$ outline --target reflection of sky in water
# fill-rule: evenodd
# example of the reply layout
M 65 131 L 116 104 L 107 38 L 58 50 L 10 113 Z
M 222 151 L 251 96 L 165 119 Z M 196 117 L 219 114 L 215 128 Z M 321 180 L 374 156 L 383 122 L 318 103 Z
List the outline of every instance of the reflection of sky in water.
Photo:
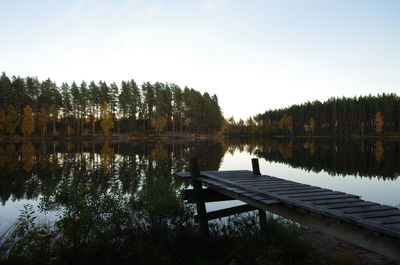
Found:
M 34 214 L 37 218 L 37 222 L 45 224 L 52 224 L 57 218 L 57 212 L 50 212 L 42 213 L 38 208 L 40 200 L 40 196 L 37 200 L 28 200 L 24 199 L 12 201 L 12 200 L 7 201 L 6 205 L 0 207 L 0 244 L 1 244 L 3 237 L 10 233 L 16 224 L 16 220 L 18 219 L 20 215 L 22 210 L 24 209 L 24 205 L 28 204 L 33 206 Z
M 300 169 L 293 168 L 286 164 L 282 164 L 273 162 L 269 162 L 261 158 L 259 160 L 261 173 L 302 183 L 321 187 L 362 196 L 362 199 L 383 204 L 400 207 L 400 177 L 396 180 L 385 180 L 376 178 L 358 177 L 350 175 L 345 176 L 332 176 L 323 171 L 318 173 L 310 172 Z M 221 164 L 220 170 L 236 170 L 243 169 L 252 170 L 251 161 L 252 156 L 249 153 L 236 150 L 233 155 L 226 153 Z

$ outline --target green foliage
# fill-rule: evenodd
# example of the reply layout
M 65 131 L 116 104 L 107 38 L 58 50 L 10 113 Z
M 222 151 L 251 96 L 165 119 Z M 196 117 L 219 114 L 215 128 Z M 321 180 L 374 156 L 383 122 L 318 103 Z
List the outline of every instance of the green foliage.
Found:
M 6 115 L 3 109 L 0 109 L 0 135 L 3 135 L 5 127 L 6 117 Z
M 184 203 L 182 199 L 167 179 L 161 178 L 162 179 L 149 180 L 143 185 L 141 190 L 137 192 L 136 196 L 133 197 L 131 201 L 132 208 L 135 212 L 137 225 L 141 227 L 144 231 L 151 230 L 168 230 L 187 225 L 192 223 L 193 209 Z
M 24 209 L 21 211 L 16 228 L 11 235 L 4 243 L 5 247 L 7 247 L 9 255 L 8 259 L 18 263 L 24 263 L 28 261 L 29 263 L 34 264 L 44 263 L 48 261 L 48 257 L 51 251 L 52 243 L 56 235 L 52 234 L 51 230 L 48 226 L 36 224 L 35 219 L 36 219 L 35 212 L 32 205 L 24 205 Z
M 19 121 L 18 113 L 16 111 L 13 105 L 8 105 L 7 109 L 7 113 L 5 121 L 5 126 L 6 132 L 10 135 L 14 135 L 15 132 L 17 127 L 18 127 Z

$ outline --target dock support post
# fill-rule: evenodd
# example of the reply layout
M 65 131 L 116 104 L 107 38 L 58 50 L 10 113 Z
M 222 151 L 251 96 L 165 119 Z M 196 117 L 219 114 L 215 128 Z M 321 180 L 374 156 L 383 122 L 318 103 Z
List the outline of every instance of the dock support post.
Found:
M 261 231 L 265 231 L 265 227 L 267 222 L 267 219 L 265 210 L 262 209 L 258 209 L 258 213 L 260 225 L 260 229 Z
M 259 162 L 257 158 L 253 158 L 252 161 L 252 165 L 253 175 L 261 175 L 259 166 Z
M 197 196 L 196 203 L 197 212 L 199 219 L 200 230 L 202 234 L 207 235 L 209 234 L 209 230 L 205 202 L 199 199 L 197 195 L 201 193 L 202 189 L 202 183 L 196 179 L 200 176 L 200 172 L 198 163 L 198 159 L 199 158 L 195 157 L 191 159 L 190 160 L 190 169 L 192 181 L 192 185 L 194 190 L 195 199 Z

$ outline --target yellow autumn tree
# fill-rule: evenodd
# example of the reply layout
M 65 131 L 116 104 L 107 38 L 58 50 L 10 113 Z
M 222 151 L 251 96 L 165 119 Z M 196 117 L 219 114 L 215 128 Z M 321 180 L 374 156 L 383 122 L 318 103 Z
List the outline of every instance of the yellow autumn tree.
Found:
M 310 124 L 305 124 L 304 127 L 304 131 L 308 134 L 314 133 L 315 129 L 315 121 L 313 117 L 311 117 L 309 123 Z
M 167 125 L 167 121 L 165 117 L 161 116 L 162 117 L 158 117 L 151 119 L 151 125 L 154 130 L 155 128 L 156 134 L 161 134 L 166 126 Z
M 313 117 L 310 118 L 309 126 L 310 132 L 313 133 L 315 132 L 315 121 Z
M 21 125 L 21 130 L 24 136 L 31 136 L 35 129 L 35 120 L 33 116 L 32 108 L 28 105 L 23 109 L 24 112 Z
M 103 119 L 100 124 L 102 128 L 104 135 L 107 136 L 109 135 L 109 130 L 115 127 L 113 121 L 112 116 L 109 109 L 108 103 L 104 103 L 103 106 L 103 111 L 102 115 Z
M 291 135 L 293 132 L 293 117 L 290 115 L 284 114 L 280 120 L 278 124 L 278 125 L 280 129 L 286 129 Z
M 377 112 L 375 115 L 374 126 L 375 124 L 375 131 L 379 136 L 382 132 L 382 131 L 384 123 L 384 117 L 382 113 L 381 112 Z

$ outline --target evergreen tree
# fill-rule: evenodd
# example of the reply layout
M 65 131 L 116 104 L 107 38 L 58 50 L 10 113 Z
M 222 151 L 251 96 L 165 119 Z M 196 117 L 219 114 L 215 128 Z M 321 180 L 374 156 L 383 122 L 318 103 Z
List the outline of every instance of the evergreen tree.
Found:
M 12 100 L 14 98 L 12 90 L 11 83 L 10 79 L 8 78 L 4 72 L 3 72 L 1 77 L 0 78 L 0 108 L 4 110 L 11 104 L 13 103 Z
M 49 110 L 49 112 L 50 118 L 53 123 L 53 136 L 55 136 L 57 135 L 56 126 L 56 122 L 58 119 L 58 110 L 55 104 L 51 104 Z
M 49 118 L 49 114 L 47 110 L 43 107 L 42 107 L 38 116 L 37 117 L 37 123 L 36 123 L 38 127 L 39 131 L 41 131 L 41 135 L 44 136 L 48 135 L 47 134 L 47 125 Z
M 19 123 L 19 119 L 18 114 L 13 105 L 9 104 L 7 108 L 7 113 L 5 122 L 5 126 L 6 132 L 10 135 L 14 135 L 14 134 Z
M 4 133 L 5 126 L 6 122 L 6 115 L 4 110 L 0 108 L 0 135 L 3 135 Z
M 172 99 L 172 106 L 173 126 L 173 131 L 175 130 L 177 123 L 179 126 L 180 133 L 182 131 L 183 117 L 184 108 L 183 93 L 180 87 L 174 84 L 171 85 Z
M 35 77 L 34 78 L 30 77 L 27 77 L 25 80 L 26 88 L 26 92 L 28 100 L 27 99 L 27 104 L 32 107 L 32 110 L 34 114 L 37 114 L 39 110 L 38 107 L 38 99 L 40 91 L 40 84 L 39 80 Z
M 89 100 L 91 107 L 90 115 L 92 124 L 92 133 L 94 137 L 96 130 L 96 120 L 98 116 L 98 110 L 100 109 L 99 92 L 99 88 L 95 83 L 94 81 L 91 81 L 89 87 Z

